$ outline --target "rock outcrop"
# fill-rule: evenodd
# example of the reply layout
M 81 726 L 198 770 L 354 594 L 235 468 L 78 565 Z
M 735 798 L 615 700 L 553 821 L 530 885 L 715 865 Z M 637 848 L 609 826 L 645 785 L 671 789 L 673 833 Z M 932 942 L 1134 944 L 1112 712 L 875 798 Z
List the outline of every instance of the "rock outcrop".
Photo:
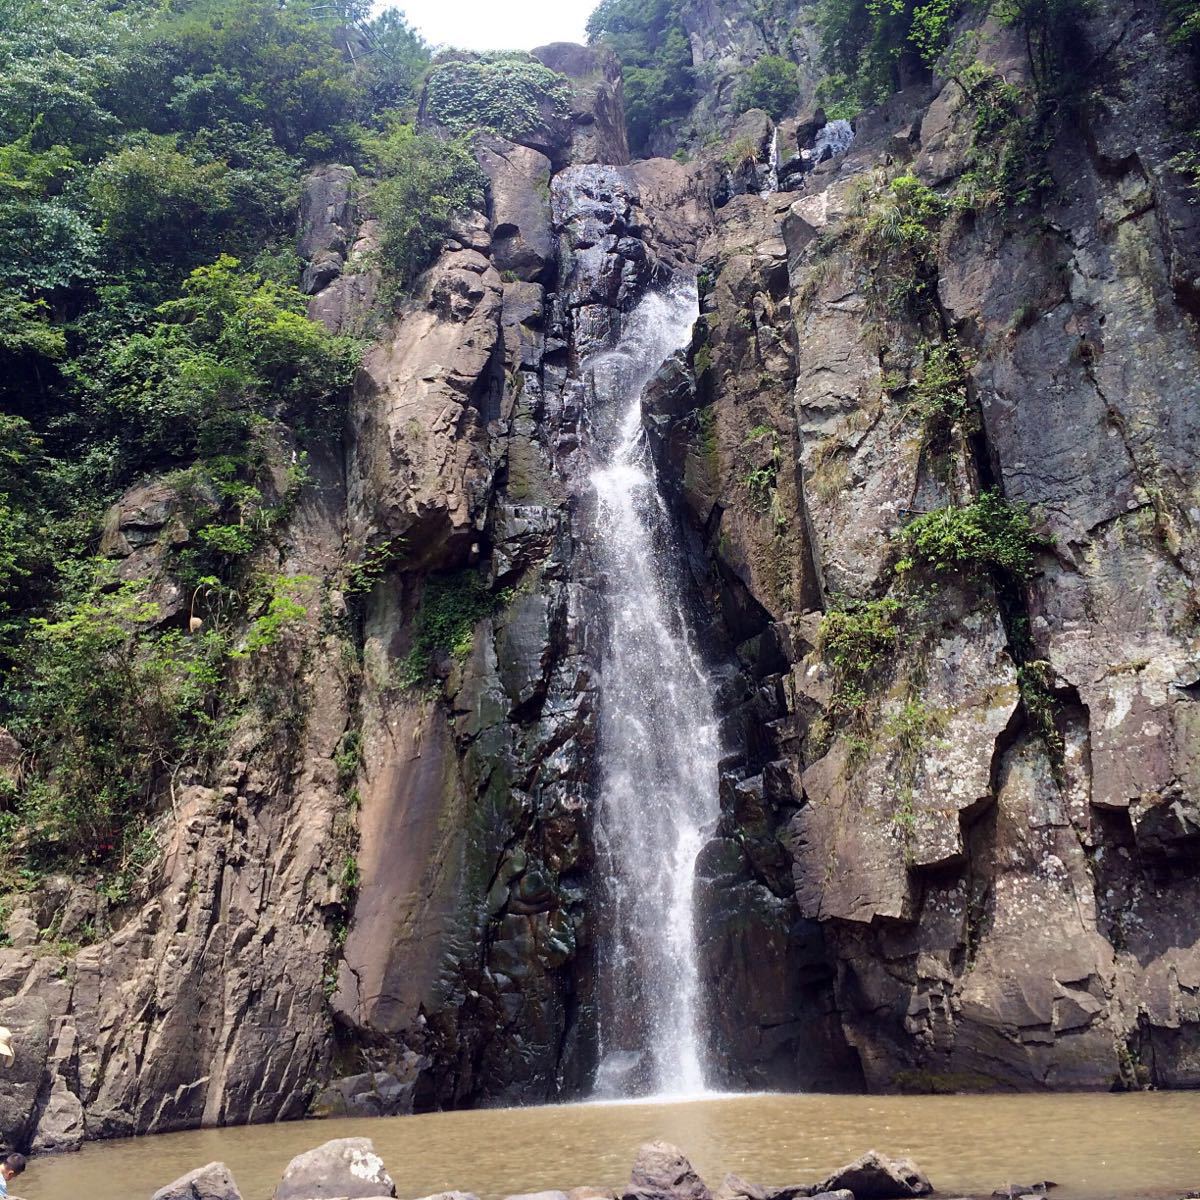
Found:
M 360 1200 L 396 1196 L 395 1186 L 370 1139 L 357 1137 L 331 1140 L 316 1148 L 298 1155 L 290 1162 L 273 1194 L 273 1200 Z
M 233 1177 L 224 1163 L 213 1162 L 190 1172 L 155 1192 L 150 1200 L 243 1200 Z

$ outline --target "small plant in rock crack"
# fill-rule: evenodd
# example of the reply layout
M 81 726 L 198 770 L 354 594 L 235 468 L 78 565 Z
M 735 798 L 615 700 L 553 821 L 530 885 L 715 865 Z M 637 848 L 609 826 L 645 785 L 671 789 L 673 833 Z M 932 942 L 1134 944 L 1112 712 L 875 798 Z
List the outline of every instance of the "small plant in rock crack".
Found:
M 469 569 L 445 576 L 432 576 L 426 580 L 424 595 L 415 622 L 411 650 L 399 665 L 399 681 L 403 687 L 414 688 L 432 681 L 436 659 L 447 653 L 458 659 L 465 659 L 473 649 L 475 626 L 484 618 L 492 615 L 512 601 L 512 590 L 492 592 L 478 573 Z
M 894 597 L 872 600 L 840 599 L 822 617 L 819 633 L 820 648 L 835 677 L 834 693 L 830 705 L 831 714 L 836 717 L 851 716 L 861 711 L 867 702 L 869 688 L 875 681 L 898 644 L 900 636 L 899 622 L 904 613 L 904 606 Z
M 923 342 L 920 347 L 922 361 L 916 378 L 907 389 L 905 410 L 920 423 L 925 444 L 936 450 L 945 449 L 955 428 L 966 434 L 974 431 L 975 422 L 969 399 L 967 364 L 955 337 L 951 335 L 941 342 Z
M 951 505 L 916 516 L 898 536 L 908 555 L 895 566 L 900 574 L 920 568 L 934 574 L 957 572 L 980 579 L 992 571 L 1001 578 L 1017 582 L 1028 580 L 1034 574 L 1036 549 L 1042 542 L 1034 533 L 1029 512 L 1025 506 L 1012 504 L 995 490 L 980 494 L 972 503 L 963 506 Z
M 858 258 L 871 266 L 868 291 L 875 312 L 917 319 L 928 312 L 933 303 L 937 274 L 937 250 L 938 232 L 948 209 L 946 201 L 911 174 L 894 178 L 882 191 L 872 195 L 857 241 Z
M 750 468 L 743 478 L 743 483 L 749 492 L 752 506 L 760 513 L 768 511 L 772 506 L 778 482 L 778 476 L 783 454 L 778 435 L 766 425 L 758 425 L 749 431 L 743 441 L 743 446 L 760 446 L 769 440 L 770 446 L 766 462 Z

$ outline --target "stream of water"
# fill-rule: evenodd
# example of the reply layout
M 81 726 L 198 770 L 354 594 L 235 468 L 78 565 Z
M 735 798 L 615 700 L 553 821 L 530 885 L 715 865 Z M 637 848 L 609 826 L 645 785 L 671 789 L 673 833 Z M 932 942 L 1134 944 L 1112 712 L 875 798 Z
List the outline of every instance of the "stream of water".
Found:
M 660 493 L 643 428 L 641 399 L 647 383 L 670 355 L 688 342 L 697 311 L 696 286 L 689 280 L 645 297 L 626 318 L 616 346 L 593 357 L 583 368 L 591 381 L 594 470 L 590 479 L 598 502 L 594 551 L 601 578 L 606 634 L 601 686 L 597 841 L 605 884 L 601 933 L 598 1096 L 692 1095 L 704 1092 L 705 1078 L 698 1027 L 700 1003 L 693 920 L 694 865 L 707 827 L 718 816 L 718 738 L 709 682 L 689 632 L 669 511 Z
M 907 1096 L 753 1095 L 668 1104 L 646 1102 L 448 1112 L 410 1117 L 299 1122 L 190 1132 L 87 1145 L 80 1153 L 36 1159 L 10 1190 L 30 1200 L 145 1200 L 153 1191 L 187 1171 L 216 1159 L 227 1163 L 247 1200 L 267 1200 L 291 1157 L 334 1137 L 371 1137 L 405 1200 L 454 1188 L 473 1192 L 483 1200 L 551 1188 L 624 1186 L 639 1143 L 660 1136 L 681 1145 L 714 1190 L 728 1171 L 769 1186 L 812 1182 L 871 1147 L 887 1154 L 912 1156 L 943 1195 L 990 1195 L 993 1189 L 1045 1179 L 1057 1181 L 1054 1200 L 1175 1200 L 1200 1184 L 1200 1092 L 978 1096 Z

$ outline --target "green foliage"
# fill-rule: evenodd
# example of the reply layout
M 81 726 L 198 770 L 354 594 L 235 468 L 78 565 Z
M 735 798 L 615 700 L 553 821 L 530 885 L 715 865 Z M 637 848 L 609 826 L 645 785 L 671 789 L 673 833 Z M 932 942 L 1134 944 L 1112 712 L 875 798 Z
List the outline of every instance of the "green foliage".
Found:
M 1003 579 L 1026 580 L 1033 576 L 1038 539 L 1034 536 L 1028 509 L 1012 504 L 995 491 L 983 493 L 969 505 L 944 507 L 916 517 L 905 528 L 900 536 L 909 556 L 896 567 L 903 571 L 921 569 L 932 573 L 959 572 L 978 578 L 993 573 Z
M 772 508 L 776 494 L 779 469 L 784 458 L 778 435 L 768 426 L 761 425 L 750 429 L 743 441 L 744 446 L 766 446 L 766 458 L 763 462 L 761 452 L 754 456 L 760 461 L 747 470 L 742 482 L 749 492 L 752 506 L 756 511 L 765 512 Z
M 212 632 L 189 638 L 176 631 L 152 634 L 147 625 L 157 618 L 157 609 L 133 583 L 107 590 L 100 582 L 54 620 L 37 620 L 30 648 L 34 663 L 11 728 L 44 765 L 20 798 L 17 814 L 22 824 L 24 848 L 38 858 L 74 855 L 101 860 L 119 846 L 125 824 L 144 807 L 158 781 L 183 765 L 204 762 L 218 728 L 219 679 L 227 648 L 221 636 Z
M 126 120 L 156 132 L 190 132 L 224 123 L 266 127 L 284 152 L 311 157 L 342 153 L 351 142 L 350 124 L 361 101 L 352 63 L 333 49 L 338 17 L 334 8 L 313 3 L 278 4 L 275 0 L 193 0 L 186 4 L 158 8 L 140 29 L 134 49 L 115 80 L 116 101 Z
M 402 124 L 392 127 L 387 134 L 369 142 L 367 148 L 382 178 L 371 199 L 381 226 L 380 264 L 396 289 L 408 289 L 423 270 L 433 263 L 454 217 L 483 205 L 484 178 L 471 152 L 462 140 L 442 141 L 432 135 L 415 132 L 411 126 Z
M 911 833 L 916 825 L 914 797 L 924 754 L 934 737 L 946 727 L 945 715 L 929 707 L 916 692 L 911 690 L 899 706 L 889 712 L 882 724 L 882 737 L 895 760 L 894 780 L 896 807 L 893 814 L 893 825 L 905 833 Z
M 741 112 L 754 108 L 765 110 L 774 121 L 779 121 L 794 109 L 800 94 L 799 74 L 795 63 L 785 58 L 774 55 L 767 55 L 758 59 L 744 77 L 734 97 L 735 108 Z
M 1170 165 L 1183 176 L 1192 195 L 1192 203 L 1200 202 L 1200 131 L 1195 131 L 1188 135 L 1188 147 L 1172 158 Z
M 342 738 L 334 755 L 334 764 L 337 775 L 339 788 L 345 792 L 352 787 L 362 763 L 362 744 L 361 735 L 356 731 L 348 731 Z
M 405 687 L 416 687 L 430 681 L 438 658 L 447 654 L 459 659 L 467 657 L 473 648 L 475 626 L 483 619 L 491 615 L 511 599 L 510 593 L 493 593 L 476 571 L 465 570 L 454 574 L 430 576 L 426 581 L 420 608 L 415 619 L 410 651 L 400 665 L 399 680 Z
M 908 390 L 906 409 L 921 425 L 925 443 L 935 449 L 944 449 L 953 430 L 957 428 L 969 433 L 973 425 L 968 392 L 968 373 L 957 339 L 952 335 L 942 342 L 925 342 L 919 347 L 922 359 L 919 375 Z
M 250 625 L 244 643 L 236 652 L 238 657 L 260 654 L 276 646 L 289 630 L 304 620 L 308 611 L 300 601 L 304 593 L 313 582 L 310 576 L 288 576 L 278 575 L 267 580 L 265 609 Z
M 602 42 L 612 47 L 622 65 L 626 119 L 630 148 L 635 155 L 645 154 L 654 135 L 690 108 L 695 99 L 696 91 L 689 41 L 680 16 L 681 0 L 601 0 L 588 19 L 587 30 L 590 43 Z
M 386 8 L 367 25 L 373 49 L 366 62 L 366 85 L 365 108 L 370 113 L 388 111 L 415 112 L 419 82 L 430 61 L 429 49 L 398 8 Z
M 1179 44 L 1195 46 L 1200 45 L 1200 0 L 1166 0 L 1166 8 L 1169 15 L 1172 40 Z
M 126 903 L 132 898 L 139 883 L 158 856 L 158 843 L 153 828 L 149 826 L 138 826 L 135 821 L 123 833 L 119 859 L 115 868 L 106 873 L 99 890 L 111 903 L 119 905 Z
M 937 239 L 942 221 L 948 210 L 947 203 L 910 173 L 895 178 L 871 204 L 858 239 L 858 253 L 871 268 L 868 291 L 876 311 L 917 319 L 931 306 L 935 295 L 937 275 Z
M 283 233 L 294 208 L 298 164 L 279 151 L 263 134 L 246 128 L 223 126 L 202 131 L 192 141 L 186 154 L 179 151 L 177 137 L 144 135 L 98 164 L 88 179 L 88 195 L 119 263 L 144 270 L 161 269 L 165 262 L 181 272 L 216 256 L 220 250 L 249 252 L 264 236 Z
M 1039 658 L 1022 662 L 1017 668 L 1017 680 L 1023 706 L 1033 728 L 1045 745 L 1052 767 L 1056 774 L 1061 772 L 1065 751 L 1065 743 L 1057 721 L 1059 705 L 1052 692 L 1053 669 L 1048 661 Z
M 411 115 L 428 52 L 401 15 L 391 12 L 370 23 L 372 54 L 349 53 L 342 7 L 301 0 L 0 0 L 0 500 L 0 726 L 12 727 L 30 752 L 26 783 L 4 789 L 0 815 L 13 856 L 33 866 L 111 855 L 136 873 L 143 819 L 176 779 L 203 775 L 224 733 L 235 678 L 264 671 L 308 604 L 298 582 L 256 581 L 263 543 L 289 509 L 303 476 L 304 441 L 336 432 L 360 347 L 306 319 L 307 299 L 295 287 L 302 265 L 291 249 L 302 164 L 335 157 L 361 165 L 364 140 L 386 141 L 401 109 Z M 166 471 L 180 505 L 159 545 L 164 566 L 204 623 L 195 637 L 159 627 L 141 596 L 98 574 L 93 559 L 100 515 L 131 482 Z M 428 240 L 458 199 L 422 175 L 405 198 Z M 118 865 L 108 879 L 114 901 L 129 894 L 134 876 Z M 463 152 L 430 140 L 421 153 L 464 165 Z M 245 632 L 239 654 L 261 660 L 234 666 L 225 640 Z
M 761 148 L 757 139 L 749 136 L 743 136 L 732 141 L 723 152 L 721 158 L 725 166 L 734 172 L 757 161 Z
M 425 116 L 453 133 L 462 134 L 478 129 L 492 130 L 513 141 L 522 139 L 550 119 L 570 116 L 571 86 L 565 77 L 522 52 L 465 55 L 435 62 L 426 78 L 422 107 Z
M 369 593 L 388 570 L 403 554 L 406 543 L 404 538 L 393 538 L 386 542 L 367 547 L 357 562 L 352 563 L 348 569 L 344 591 L 349 596 L 361 596 Z
M 835 115 L 851 116 L 859 109 L 876 104 L 909 81 L 927 76 L 947 45 L 956 6 L 952 0 L 821 0 L 817 18 L 824 60 L 830 76 L 823 95 L 830 116 L 839 101 L 846 106 Z
M 129 334 L 68 368 L 101 418 L 121 444 L 125 467 L 131 468 L 200 454 L 214 455 L 245 450 L 256 420 L 288 414 L 318 427 L 321 414 L 338 404 L 354 373 L 360 352 L 354 340 L 333 335 L 306 317 L 306 299 L 297 289 L 267 280 L 242 269 L 238 260 L 222 254 L 212 265 L 195 269 L 185 282 L 182 296 L 158 307 L 158 320 L 147 331 Z
M 977 212 L 993 205 L 1008 206 L 1030 203 L 1046 192 L 1051 184 L 1048 160 L 1051 137 L 1052 106 L 1025 88 L 1009 83 L 989 67 L 973 62 L 955 77 L 975 113 L 967 169 L 956 184 L 954 203 L 959 209 Z
M 900 634 L 899 623 L 904 611 L 901 601 L 891 597 L 875 600 L 840 599 L 826 611 L 821 621 L 819 634 L 820 648 L 825 659 L 832 666 L 835 677 L 835 691 L 831 706 L 834 715 L 846 715 L 861 710 L 867 699 L 867 690 L 898 644 Z
M 63 330 L 50 325 L 48 305 L 42 300 L 29 301 L 19 294 L 8 290 L 0 290 L 0 353 L 11 359 L 33 358 L 60 359 L 66 351 L 66 339 Z

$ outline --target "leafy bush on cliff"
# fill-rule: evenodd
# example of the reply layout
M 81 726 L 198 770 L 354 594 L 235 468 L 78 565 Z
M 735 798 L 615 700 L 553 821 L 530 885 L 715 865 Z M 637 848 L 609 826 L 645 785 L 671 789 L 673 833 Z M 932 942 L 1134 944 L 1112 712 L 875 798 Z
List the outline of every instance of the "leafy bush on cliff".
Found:
M 765 110 L 773 120 L 778 121 L 790 113 L 798 100 L 800 89 L 797 65 L 784 57 L 769 55 L 760 58 L 747 73 L 737 91 L 734 100 L 735 107 L 742 112 L 755 108 Z
M 820 650 L 834 671 L 835 687 L 830 707 L 834 716 L 844 716 L 861 709 L 867 698 L 867 688 L 898 644 L 900 635 L 899 624 L 904 608 L 898 599 L 885 597 L 877 600 L 839 599 L 827 610 L 821 621 L 819 633 Z
M 511 140 L 519 140 L 537 128 L 549 116 L 569 116 L 571 96 L 570 86 L 566 78 L 523 52 L 491 53 L 459 57 L 437 60 L 428 72 L 422 102 L 423 115 L 454 133 L 466 133 L 478 129 L 492 130 Z
M 222 254 L 214 264 L 195 269 L 185 281 L 181 297 L 158 306 L 153 324 L 107 345 L 69 367 L 97 420 L 120 448 L 122 466 L 130 471 L 174 459 L 242 451 L 256 419 L 289 415 L 309 421 L 348 386 L 360 352 L 354 340 L 334 335 L 305 317 L 306 298 L 297 290 L 242 269 L 237 259 Z
M 921 568 L 934 573 L 957 571 L 973 577 L 981 577 L 991 573 L 1010 580 L 1025 580 L 1032 577 L 1038 540 L 1034 534 L 1028 509 L 1009 502 L 996 491 L 987 491 L 965 506 L 950 505 L 915 517 L 902 531 L 901 540 L 908 552 L 908 557 L 896 566 L 903 571 Z
M 69 854 L 101 859 L 118 844 L 126 821 L 143 805 L 160 779 L 186 764 L 200 765 L 209 751 L 218 720 L 217 683 L 227 647 L 216 632 L 186 639 L 178 630 L 153 636 L 143 626 L 157 611 L 133 583 L 109 591 L 101 584 L 59 618 L 35 622 L 32 638 L 34 666 L 11 727 L 35 753 L 53 761 L 53 771 L 35 778 L 6 824 L 14 836 L 13 815 L 23 824 L 25 848 L 37 857 Z
M 587 21 L 589 43 L 603 42 L 613 49 L 622 64 L 627 132 L 633 154 L 646 154 L 653 134 L 689 109 L 697 96 L 689 42 L 681 21 L 679 0 L 601 0 Z
M 372 205 L 380 221 L 380 265 L 396 287 L 406 288 L 433 262 L 454 218 L 483 205 L 485 179 L 473 155 L 462 140 L 443 141 L 402 124 L 391 129 L 387 135 L 368 142 L 368 150 L 382 179 L 373 194 Z
M 936 288 L 938 231 L 949 207 L 945 201 L 910 173 L 894 178 L 883 190 L 867 197 L 867 209 L 857 241 L 857 253 L 870 270 L 868 290 L 874 309 L 896 316 L 919 317 L 929 306 Z

